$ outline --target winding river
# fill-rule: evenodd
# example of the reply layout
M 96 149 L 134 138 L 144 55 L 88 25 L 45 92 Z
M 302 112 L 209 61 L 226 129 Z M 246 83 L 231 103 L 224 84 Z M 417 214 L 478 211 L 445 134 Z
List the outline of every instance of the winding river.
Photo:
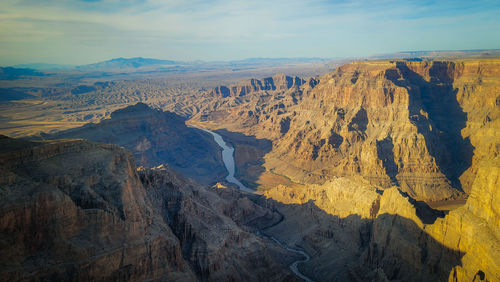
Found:
M 224 164 L 228 172 L 228 176 L 226 178 L 227 181 L 234 184 L 238 186 L 240 190 L 250 193 L 254 193 L 255 191 L 247 187 L 234 177 L 235 169 L 234 152 L 234 148 L 226 144 L 226 143 L 220 135 L 210 130 L 199 127 L 194 126 L 190 125 L 193 127 L 204 131 L 211 134 L 214 138 L 214 140 L 222 149 L 222 156 Z M 275 238 L 274 237 L 265 235 L 260 232 L 257 232 L 258 235 L 265 237 L 271 240 L 283 248 L 289 251 L 302 255 L 305 258 L 294 262 L 290 266 L 290 270 L 297 276 L 307 282 L 314 282 L 314 281 L 301 273 L 298 268 L 299 264 L 309 261 L 310 259 L 309 255 L 305 252 L 301 250 L 294 249 L 289 247 Z
M 273 237 L 268 237 L 272 240 L 279 245 L 287 250 L 301 255 L 304 256 L 304 259 L 293 262 L 290 266 L 290 268 L 295 275 L 307 282 L 315 282 L 309 278 L 301 273 L 298 268 L 298 265 L 301 263 L 308 262 L 310 259 L 309 255 L 305 252 L 301 250 L 297 250 L 289 247 L 285 244 Z

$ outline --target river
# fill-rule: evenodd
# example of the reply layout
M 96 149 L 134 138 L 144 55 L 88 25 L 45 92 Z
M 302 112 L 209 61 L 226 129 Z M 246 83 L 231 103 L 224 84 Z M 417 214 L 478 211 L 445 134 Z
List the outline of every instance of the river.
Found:
M 214 138 L 214 140 L 222 149 L 222 156 L 224 164 L 228 172 L 226 179 L 229 183 L 232 183 L 238 186 L 240 190 L 250 193 L 254 193 L 256 191 L 247 187 L 234 177 L 235 169 L 234 152 L 234 148 L 227 145 L 226 143 L 220 135 L 216 133 L 206 129 L 198 127 L 197 128 L 211 134 Z
M 234 177 L 235 170 L 234 149 L 233 147 L 227 145 L 226 143 L 220 135 L 210 130 L 199 127 L 194 126 L 190 125 L 193 127 L 204 131 L 211 134 L 214 138 L 214 140 L 222 149 L 222 156 L 224 164 L 228 172 L 228 176 L 226 178 L 227 181 L 234 184 L 238 186 L 240 190 L 250 193 L 254 193 L 256 191 L 247 187 Z M 299 271 L 298 266 L 301 263 L 309 261 L 310 259 L 309 255 L 305 252 L 301 250 L 294 249 L 289 247 L 285 244 L 281 242 L 274 237 L 265 235 L 260 232 L 256 232 L 259 236 L 266 237 L 287 250 L 298 254 L 303 256 L 304 259 L 293 262 L 290 266 L 290 270 L 297 276 L 307 282 L 313 282 L 313 280 L 304 275 Z

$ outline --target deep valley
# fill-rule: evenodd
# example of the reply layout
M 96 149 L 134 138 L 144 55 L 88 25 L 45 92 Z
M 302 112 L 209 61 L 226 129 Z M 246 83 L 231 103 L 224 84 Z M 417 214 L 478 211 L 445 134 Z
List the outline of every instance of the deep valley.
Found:
M 185 83 L 156 71 L 136 71 L 125 81 L 126 70 L 110 79 L 95 78 L 94 83 L 69 82 L 74 73 L 32 78 L 33 87 L 26 87 L 26 77 L 3 79 L 2 90 L 9 94 L 0 106 L 0 280 L 5 281 L 303 281 L 500 281 L 500 58 L 466 57 L 405 59 L 396 58 L 359 60 L 325 66 L 325 62 L 309 61 L 304 72 L 283 63 L 277 71 L 266 64 L 219 81 L 196 72 L 188 74 L 198 80 Z M 234 166 L 234 174 L 228 173 L 228 157 Z M 102 65 L 88 66 L 93 73 Z M 59 79 L 67 84 L 52 83 Z

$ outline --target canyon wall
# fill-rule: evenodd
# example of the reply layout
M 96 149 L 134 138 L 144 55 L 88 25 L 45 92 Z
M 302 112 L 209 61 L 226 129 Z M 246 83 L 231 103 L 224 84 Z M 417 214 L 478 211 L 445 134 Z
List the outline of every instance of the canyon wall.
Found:
M 347 64 L 319 78 L 306 81 L 301 87 L 266 93 L 246 95 L 245 100 L 236 102 L 233 96 L 206 105 L 191 121 L 212 128 L 225 128 L 272 141 L 272 149 L 265 157 L 264 167 L 269 171 L 286 176 L 299 183 L 323 183 L 331 177 L 361 175 L 373 184 L 386 188 L 397 186 L 416 199 L 432 201 L 458 197 L 462 192 L 470 193 L 480 160 L 499 152 L 498 135 L 500 106 L 500 60 L 470 60 L 456 61 L 364 61 Z
M 251 204 L 237 205 L 239 197 L 219 197 L 217 192 L 199 185 L 164 167 L 137 170 L 131 154 L 119 146 L 93 143 L 88 141 L 76 140 L 37 142 L 23 141 L 0 136 L 0 275 L 4 281 L 61 280 L 82 281 L 139 281 L 150 280 L 173 281 L 210 281 L 231 280 L 235 281 L 294 280 L 295 276 L 286 268 L 295 255 L 255 235 L 256 226 L 240 219 L 242 213 L 262 225 L 273 224 L 278 218 L 272 211 Z

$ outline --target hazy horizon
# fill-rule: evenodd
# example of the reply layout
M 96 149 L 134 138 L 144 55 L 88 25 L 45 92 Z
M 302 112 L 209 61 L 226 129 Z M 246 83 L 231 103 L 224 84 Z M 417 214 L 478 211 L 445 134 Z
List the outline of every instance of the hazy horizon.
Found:
M 31 62 L 12 64 L 7 65 L 5 64 L 0 64 L 1 67 L 30 65 L 50 65 L 72 67 L 76 67 L 111 61 L 119 59 L 131 60 L 136 59 L 145 59 L 171 61 L 182 63 L 193 63 L 197 62 L 206 63 L 216 63 L 258 60 L 307 60 L 313 61 L 316 60 L 334 60 L 366 58 L 382 56 L 389 56 L 392 54 L 401 54 L 415 52 L 470 52 L 493 51 L 500 51 L 500 49 L 482 49 L 460 50 L 425 50 L 403 51 L 398 51 L 390 53 L 384 53 L 370 54 L 366 56 L 337 57 L 249 57 L 230 60 L 201 60 L 201 59 L 186 61 L 188 60 L 179 60 L 172 58 L 164 57 L 166 58 L 146 57 L 141 56 L 135 57 L 115 57 L 105 58 L 100 61 L 94 61 L 81 64 L 60 64 L 48 62 L 36 62 L 38 61 Z
M 83 65 L 121 57 L 129 58 L 138 57 L 184 61 L 227 61 L 251 58 L 308 58 L 363 57 L 372 55 L 408 51 L 437 50 L 464 50 L 500 49 L 500 18 L 500 2 L 487 0 L 473 2 L 465 1 L 397 1 L 391 0 L 375 1 L 297 1 L 250 1 L 198 0 L 181 2 L 152 0 L 146 1 L 88 0 L 74 1 L 50 0 L 41 2 L 33 0 L 7 0 L 0 2 L 0 65 L 10 65 L 36 63 Z

